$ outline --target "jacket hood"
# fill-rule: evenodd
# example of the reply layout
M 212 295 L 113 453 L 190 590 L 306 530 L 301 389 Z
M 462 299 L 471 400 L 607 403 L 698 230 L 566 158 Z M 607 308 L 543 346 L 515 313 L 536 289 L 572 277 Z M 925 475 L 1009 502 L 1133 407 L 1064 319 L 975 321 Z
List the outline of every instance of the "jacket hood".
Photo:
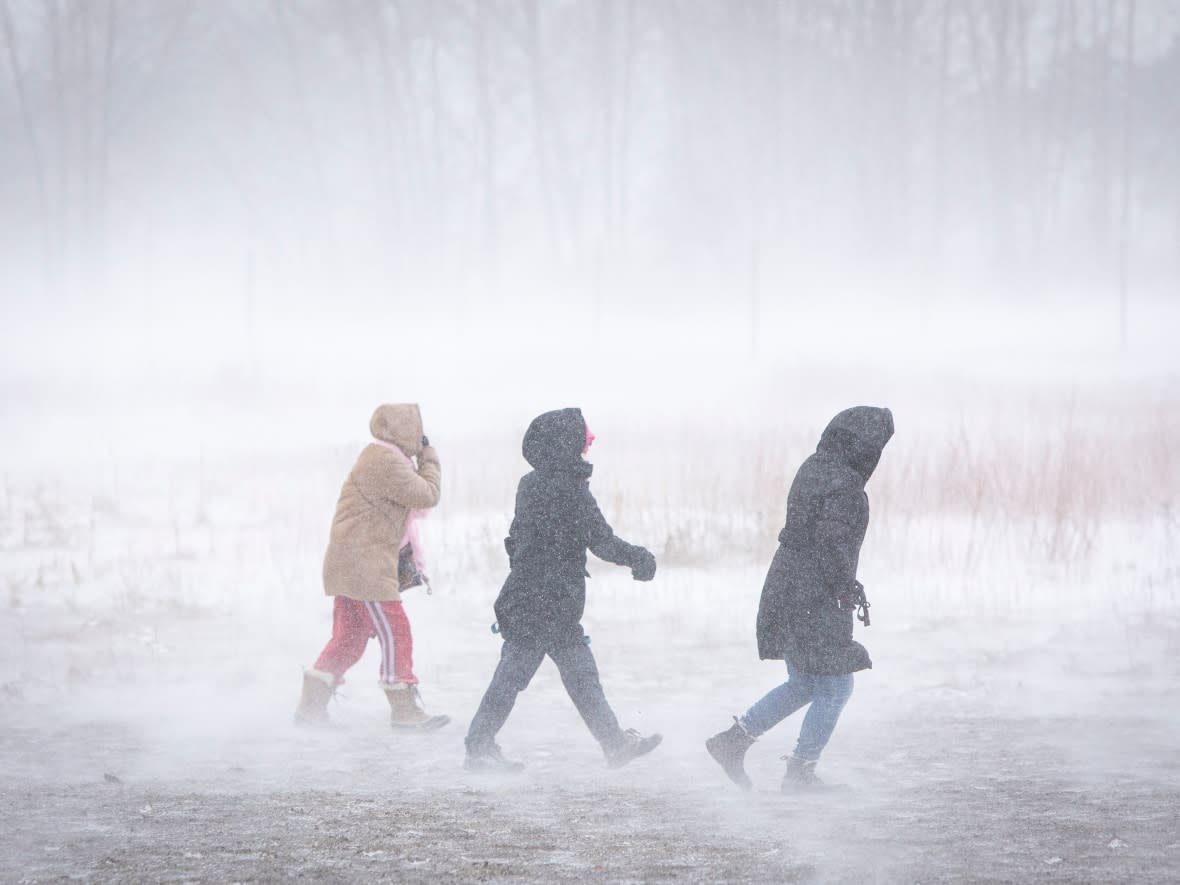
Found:
M 580 458 L 586 444 L 586 423 L 579 408 L 567 408 L 545 413 L 534 418 L 526 431 L 522 445 L 522 453 L 526 461 L 536 470 L 568 468 L 579 464 L 591 466 Z
M 423 425 L 418 404 L 404 404 L 384 404 L 377 407 L 370 421 L 370 430 L 374 438 L 394 445 L 401 449 L 406 455 L 415 456 L 422 450 Z
M 821 437 L 817 452 L 834 455 L 858 472 L 866 483 L 872 474 L 881 456 L 883 449 L 894 433 L 893 415 L 888 408 L 858 406 L 841 411 L 828 424 Z

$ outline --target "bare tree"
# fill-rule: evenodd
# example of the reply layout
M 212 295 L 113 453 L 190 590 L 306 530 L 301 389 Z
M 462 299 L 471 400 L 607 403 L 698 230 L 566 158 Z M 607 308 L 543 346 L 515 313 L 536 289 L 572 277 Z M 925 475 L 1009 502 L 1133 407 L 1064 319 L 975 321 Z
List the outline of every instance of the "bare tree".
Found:
M 54 264 L 46 165 L 47 165 L 30 102 L 25 75 L 20 58 L 17 34 L 7 0 L 0 0 L 0 24 L 5 40 L 6 56 L 19 108 L 21 121 L 30 152 L 30 163 L 36 190 L 41 238 L 43 284 L 47 290 L 51 288 Z

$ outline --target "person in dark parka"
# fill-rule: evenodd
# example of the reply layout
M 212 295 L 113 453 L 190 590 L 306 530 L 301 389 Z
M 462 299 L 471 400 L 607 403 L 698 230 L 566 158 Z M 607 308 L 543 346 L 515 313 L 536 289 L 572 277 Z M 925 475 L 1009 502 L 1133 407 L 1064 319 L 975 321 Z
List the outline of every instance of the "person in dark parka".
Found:
M 728 729 L 707 740 L 706 747 L 735 783 L 747 790 L 752 786 L 743 766 L 744 755 L 755 739 L 804 706 L 810 704 L 782 785 L 784 790 L 820 784 L 814 770 L 853 688 L 853 673 L 873 666 L 867 651 L 853 636 L 858 561 L 869 518 L 869 505 L 865 487 L 895 429 L 889 409 L 861 406 L 838 413 L 823 432 L 817 450 L 799 468 L 788 495 L 786 521 L 762 591 L 757 620 L 757 641 L 760 658 L 786 661 L 788 681 L 767 693 Z
M 589 729 L 602 747 L 609 765 L 615 768 L 655 748 L 661 740 L 659 734 L 646 737 L 620 727 L 600 684 L 597 668 L 580 623 L 585 605 L 587 550 L 609 562 L 630 567 L 635 580 L 648 581 L 654 577 L 657 562 L 648 550 L 616 538 L 588 487 L 593 466 L 581 458 L 594 440 L 579 409 L 569 408 L 542 414 L 532 421 L 523 440 L 522 453 L 533 470 L 522 478 L 517 490 L 515 513 L 505 545 L 511 570 L 494 606 L 499 630 L 503 640 L 500 661 L 467 733 L 465 768 L 476 771 L 514 771 L 524 766 L 505 759 L 494 739 L 512 711 L 518 693 L 527 687 L 546 655 L 556 663 L 564 686 Z

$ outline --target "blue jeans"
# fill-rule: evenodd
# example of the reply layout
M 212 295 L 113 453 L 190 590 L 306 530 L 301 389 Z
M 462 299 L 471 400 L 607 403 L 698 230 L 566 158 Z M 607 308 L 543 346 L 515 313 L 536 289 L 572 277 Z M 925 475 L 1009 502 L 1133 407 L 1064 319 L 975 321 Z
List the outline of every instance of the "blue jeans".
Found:
M 852 693 L 854 682 L 852 674 L 824 675 L 794 672 L 788 660 L 788 681 L 773 689 L 751 707 L 741 718 L 741 724 L 751 737 L 758 737 L 804 706 L 811 704 L 802 723 L 794 755 L 802 760 L 815 761 L 819 759 L 835 728 L 842 711 Z

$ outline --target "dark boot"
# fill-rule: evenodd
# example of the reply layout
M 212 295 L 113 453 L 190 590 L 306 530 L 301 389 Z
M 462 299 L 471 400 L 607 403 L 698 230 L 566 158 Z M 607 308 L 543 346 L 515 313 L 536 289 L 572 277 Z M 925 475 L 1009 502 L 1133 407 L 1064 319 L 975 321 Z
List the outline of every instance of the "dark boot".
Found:
M 808 761 L 793 756 L 783 757 L 787 762 L 787 769 L 781 785 L 781 790 L 786 793 L 813 790 L 821 790 L 826 788 L 825 784 L 815 773 L 817 760 Z
M 627 729 L 623 734 L 623 741 L 617 746 L 605 752 L 608 768 L 620 768 L 639 756 L 647 754 L 656 748 L 662 742 L 662 735 L 656 734 L 645 737 L 634 729 Z
M 734 716 L 734 724 L 727 730 L 717 734 L 707 740 L 705 744 L 707 751 L 721 766 L 730 780 L 742 789 L 748 791 L 752 790 L 752 782 L 744 770 L 744 756 L 756 739 L 748 734 L 738 718 Z
M 476 773 L 493 774 L 510 774 L 522 771 L 525 767 L 523 763 L 507 759 L 503 755 L 501 749 L 495 742 L 491 741 L 474 746 L 468 745 L 463 767 L 468 771 Z
M 326 707 L 334 694 L 335 678 L 332 674 L 309 668 L 304 674 L 301 699 L 294 716 L 295 724 L 302 726 L 321 726 L 330 724 Z
M 406 683 L 397 683 L 384 689 L 391 708 L 391 726 L 397 730 L 433 731 L 449 723 L 449 716 L 427 714 L 423 708 L 417 686 Z

